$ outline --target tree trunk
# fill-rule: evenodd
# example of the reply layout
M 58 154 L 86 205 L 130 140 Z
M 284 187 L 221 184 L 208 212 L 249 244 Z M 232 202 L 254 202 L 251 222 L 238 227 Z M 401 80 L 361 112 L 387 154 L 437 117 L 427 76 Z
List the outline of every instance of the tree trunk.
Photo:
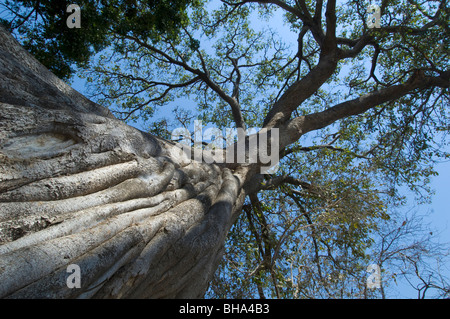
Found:
M 191 161 L 180 155 L 174 145 L 133 128 L 114 118 L 108 110 L 90 101 L 64 83 L 40 64 L 13 39 L 10 34 L 0 27 L 0 284 L 0 298 L 167 298 L 202 297 L 222 256 L 225 236 L 241 210 L 245 195 L 242 186 L 244 180 L 226 168 Z M 81 287 L 70 288 L 68 284 L 72 264 L 79 266 Z

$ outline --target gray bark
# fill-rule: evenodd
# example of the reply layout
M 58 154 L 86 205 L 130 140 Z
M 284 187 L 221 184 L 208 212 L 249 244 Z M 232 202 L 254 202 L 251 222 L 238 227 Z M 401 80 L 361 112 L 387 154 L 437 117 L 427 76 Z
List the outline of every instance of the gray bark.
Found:
M 107 109 L 90 101 L 52 74 L 29 54 L 0 26 L 0 298 L 165 298 L 202 297 L 222 256 L 225 237 L 241 209 L 245 195 L 242 186 L 245 179 L 225 168 L 191 161 L 177 153 L 174 145 L 133 128 L 116 119 Z M 70 264 L 79 265 L 81 272 L 81 288 L 68 288 L 66 281 L 69 275 L 67 269 Z

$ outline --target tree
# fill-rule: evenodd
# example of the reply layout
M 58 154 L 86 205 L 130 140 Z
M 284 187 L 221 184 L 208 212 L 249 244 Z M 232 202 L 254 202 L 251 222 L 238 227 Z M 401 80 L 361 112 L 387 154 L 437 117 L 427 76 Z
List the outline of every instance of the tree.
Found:
M 362 286 L 361 261 L 369 261 L 365 251 L 372 246 L 370 236 L 380 221 L 389 219 L 386 208 L 400 198 L 395 188 L 405 183 L 427 199 L 427 182 L 434 173 L 432 162 L 448 155 L 434 144 L 436 131 L 446 133 L 449 78 L 448 62 L 448 8 L 445 2 L 384 1 L 381 5 L 381 28 L 368 28 L 366 22 L 368 2 L 354 0 L 338 7 L 335 1 L 224 1 L 215 9 L 202 4 L 193 7 L 177 38 L 162 35 L 155 43 L 148 36 L 130 31 L 113 37 L 114 52 L 102 54 L 85 75 L 93 85 L 96 101 L 109 107 L 126 120 L 152 116 L 154 108 L 164 106 L 178 97 L 191 97 L 199 104 L 199 118 L 222 129 L 233 125 L 237 128 L 259 127 L 258 138 L 279 128 L 280 168 L 273 174 L 261 174 L 262 162 L 195 163 L 181 155 L 173 143 L 127 127 L 103 108 L 79 96 L 58 81 L 2 34 L 9 45 L 2 48 L 3 73 L 2 94 L 6 137 L 13 139 L 1 149 L 5 160 L 2 202 L 2 261 L 5 272 L 4 296 L 37 296 L 54 292 L 59 296 L 138 297 L 203 296 L 224 252 L 225 237 L 229 234 L 226 256 L 233 257 L 227 267 L 223 263 L 213 284 L 243 271 L 250 283 L 241 290 L 243 296 L 312 297 L 349 297 L 344 278 L 353 277 Z M 280 9 L 298 40 L 294 51 L 271 31 L 253 29 L 252 18 L 270 19 Z M 68 290 L 63 279 L 68 264 L 78 263 L 87 282 L 82 290 Z M 224 150 L 227 155 L 253 138 L 241 136 Z M 17 257 L 40 262 L 19 265 Z M 27 90 L 11 92 L 12 83 Z M 18 277 L 22 272 L 33 274 L 19 281 Z M 252 151 L 246 144 L 247 160 Z M 304 271 L 293 266 L 304 263 Z M 24 163 L 35 165 L 25 171 Z M 308 141 L 302 136 L 315 133 Z M 31 77 L 40 81 L 32 84 Z

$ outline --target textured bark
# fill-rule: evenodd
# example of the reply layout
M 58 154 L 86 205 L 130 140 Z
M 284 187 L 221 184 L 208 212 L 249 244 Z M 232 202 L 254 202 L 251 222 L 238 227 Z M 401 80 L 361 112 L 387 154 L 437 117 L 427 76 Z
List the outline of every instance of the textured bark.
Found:
M 0 298 L 139 298 L 202 297 L 222 255 L 225 236 L 241 209 L 245 194 L 242 187 L 244 180 L 226 168 L 193 162 L 180 155 L 172 144 L 135 129 L 114 118 L 108 110 L 88 100 L 56 77 L 35 60 L 6 32 L 0 28 L 0 289 Z M 69 275 L 67 266 L 75 263 L 81 268 L 81 288 L 68 288 L 66 280 Z

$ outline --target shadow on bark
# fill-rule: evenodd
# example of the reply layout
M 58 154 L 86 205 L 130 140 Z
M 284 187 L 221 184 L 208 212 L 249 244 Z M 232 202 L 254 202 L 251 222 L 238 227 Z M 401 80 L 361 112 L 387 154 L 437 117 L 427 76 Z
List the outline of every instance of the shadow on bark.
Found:
M 5 30 L 0 28 L 0 281 L 0 298 L 167 298 L 202 297 L 222 256 L 225 237 L 242 205 L 244 195 L 238 178 L 228 169 L 188 160 L 179 156 L 172 144 L 135 129 L 114 118 L 108 110 L 88 100 L 51 73 L 22 48 Z M 74 264 L 80 267 L 81 288 L 69 288 L 67 282 L 69 275 L 68 266 Z

